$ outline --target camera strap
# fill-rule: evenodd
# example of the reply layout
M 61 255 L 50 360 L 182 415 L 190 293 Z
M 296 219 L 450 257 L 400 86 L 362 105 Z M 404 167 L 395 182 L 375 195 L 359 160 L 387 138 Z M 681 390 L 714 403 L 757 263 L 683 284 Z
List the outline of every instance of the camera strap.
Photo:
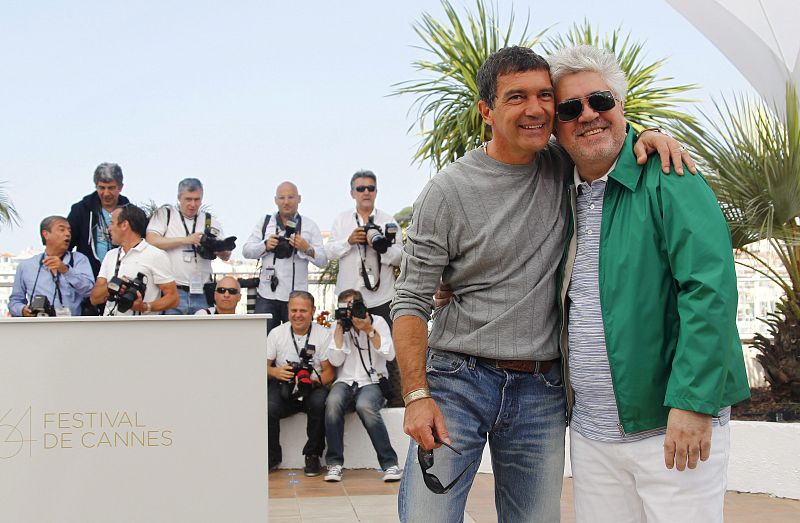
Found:
M 187 237 L 195 233 L 196 232 L 197 218 L 196 214 L 193 221 L 193 227 L 191 233 L 190 233 L 184 217 L 181 211 L 179 209 L 178 211 Z M 195 264 L 197 261 L 197 255 L 196 248 L 194 244 L 192 244 L 192 248 Z M 207 212 L 206 214 L 206 221 L 210 221 Z
M 362 349 L 358 342 L 358 337 L 353 335 L 352 331 L 351 329 L 350 333 L 351 340 L 357 349 L 362 366 L 367 374 L 369 378 L 371 383 L 375 383 L 373 379 L 373 375 L 376 372 L 373 365 L 371 354 L 371 350 L 369 338 L 367 335 L 367 345 L 366 350 L 368 354 L 368 358 L 370 365 L 370 370 L 368 370 L 365 364 L 362 354 Z
M 368 245 L 363 245 L 363 256 L 361 249 L 362 245 L 357 245 L 361 266 L 361 274 L 364 286 L 368 290 L 373 291 L 377 291 L 380 285 L 381 261 L 381 254 L 376 251 L 377 259 L 378 263 L 377 268 L 377 276 L 376 285 L 372 286 L 367 275 L 366 263 L 367 249 Z M 354 214 L 356 221 L 358 227 L 363 227 L 360 221 L 360 217 L 356 211 Z
M 295 339 L 295 335 L 293 330 L 290 326 L 290 336 L 294 345 L 295 350 L 298 357 L 298 361 L 302 362 L 301 353 L 299 348 Z M 307 350 L 309 344 L 310 336 L 313 326 L 313 322 L 309 325 L 309 329 L 306 338 L 303 350 Z M 312 363 L 311 367 L 321 382 L 322 378 Z
M 295 264 L 296 258 L 296 249 L 292 248 L 292 254 L 291 258 L 292 268 L 292 279 L 290 292 L 294 292 L 295 288 L 296 270 Z M 276 213 L 276 235 L 279 230 L 285 230 L 280 214 L 281 213 Z M 297 223 L 295 234 L 301 234 L 302 220 L 300 215 L 296 213 Z M 271 216 L 267 214 L 267 217 L 262 228 L 262 236 L 264 241 L 266 241 L 265 234 L 267 224 Z M 277 253 L 273 252 L 272 268 L 274 268 L 277 260 Z M 272 288 L 273 293 L 277 287 Z

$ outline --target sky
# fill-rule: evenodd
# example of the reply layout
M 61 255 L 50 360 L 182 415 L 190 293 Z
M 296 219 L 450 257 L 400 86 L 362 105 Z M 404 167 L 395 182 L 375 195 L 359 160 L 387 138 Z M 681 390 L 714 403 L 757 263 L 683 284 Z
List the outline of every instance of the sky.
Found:
M 389 96 L 395 83 L 419 77 L 412 60 L 427 58 L 412 27 L 425 11 L 442 20 L 443 11 L 439 0 L 369 1 L 231 1 L 175 0 L 126 2 L 85 0 L 78 2 L 44 0 L 36 2 L 5 2 L 0 9 L 0 68 L 3 72 L 0 108 L 0 182 L 22 217 L 21 226 L 0 229 L 0 252 L 16 253 L 39 244 L 37 225 L 44 216 L 68 213 L 71 204 L 93 191 L 92 172 L 101 161 L 121 164 L 125 178 L 124 194 L 134 202 L 175 203 L 179 179 L 196 176 L 205 184 L 205 202 L 221 222 L 226 234 L 240 236 L 239 246 L 265 214 L 276 210 L 273 201 L 276 186 L 286 179 L 298 184 L 302 198 L 300 211 L 328 231 L 337 213 L 354 207 L 349 194 L 349 177 L 359 169 L 372 169 L 378 176 L 377 207 L 392 214 L 411 204 L 432 173 L 432 166 L 411 163 L 420 138 L 414 132 L 413 96 Z M 570 0 L 549 2 L 513 1 L 518 26 L 530 14 L 530 31 L 566 32 L 573 23 L 588 19 L 606 33 L 620 26 L 645 44 L 647 59 L 669 59 L 661 74 L 674 77 L 676 83 L 697 83 L 703 87 L 690 95 L 709 110 L 711 97 L 754 92 L 744 78 L 711 43 L 663 0 L 598 2 Z M 474 1 L 452 0 L 459 10 L 474 9 Z M 500 1 L 499 11 L 504 22 L 513 3 Z

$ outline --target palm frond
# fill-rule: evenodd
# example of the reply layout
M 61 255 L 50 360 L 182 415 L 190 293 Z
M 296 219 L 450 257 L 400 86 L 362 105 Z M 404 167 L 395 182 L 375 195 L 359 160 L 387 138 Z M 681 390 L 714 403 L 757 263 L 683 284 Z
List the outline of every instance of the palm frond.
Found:
M 4 226 L 12 227 L 15 225 L 19 226 L 20 222 L 20 217 L 13 204 L 4 187 L 7 182 L 0 182 L 0 229 Z

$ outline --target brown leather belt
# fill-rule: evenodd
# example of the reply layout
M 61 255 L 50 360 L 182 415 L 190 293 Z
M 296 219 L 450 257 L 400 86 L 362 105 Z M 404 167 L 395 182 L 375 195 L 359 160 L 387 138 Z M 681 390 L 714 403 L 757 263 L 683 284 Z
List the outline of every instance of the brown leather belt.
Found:
M 480 357 L 475 356 L 476 360 L 494 368 L 535 374 L 539 373 L 543 374 L 549 372 L 554 364 L 558 359 L 546 361 L 526 360 L 505 360 Z

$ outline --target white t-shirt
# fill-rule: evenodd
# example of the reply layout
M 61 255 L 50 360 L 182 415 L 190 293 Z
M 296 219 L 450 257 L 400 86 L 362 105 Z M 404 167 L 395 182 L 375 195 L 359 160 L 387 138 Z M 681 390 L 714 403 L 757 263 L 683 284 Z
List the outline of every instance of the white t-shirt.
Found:
M 147 232 L 155 232 L 166 238 L 185 237 L 196 232 L 203 233 L 205 228 L 206 213 L 202 211 L 197 213 L 194 218 L 183 218 L 177 207 L 173 206 L 163 206 L 156 211 L 151 218 L 147 228 Z M 210 281 L 212 270 L 211 261 L 203 258 L 196 254 L 191 246 L 180 246 L 166 251 L 177 285 L 189 286 L 193 276 L 198 277 L 201 284 Z M 224 239 L 224 234 L 218 221 L 212 216 L 211 221 L 211 226 L 219 230 L 219 239 Z M 168 225 L 167 223 L 167 208 L 170 209 Z
M 276 366 L 281 367 L 289 361 L 300 362 L 299 352 L 306 346 L 307 335 L 296 336 L 292 330 L 291 324 L 287 322 L 280 325 L 270 332 L 267 339 L 267 360 L 273 360 Z M 315 354 L 312 361 L 313 366 L 318 374 L 322 374 L 321 362 L 328 360 L 328 348 L 332 341 L 332 329 L 312 322 L 310 337 L 307 344 L 315 346 Z M 316 375 L 312 378 L 319 381 L 320 377 Z
M 331 363 L 336 369 L 336 383 L 341 382 L 351 385 L 355 382 L 361 387 L 378 382 L 380 375 L 388 377 L 386 362 L 394 360 L 395 354 L 390 329 L 386 321 L 380 316 L 372 315 L 373 327 L 380 336 L 381 345 L 376 347 L 365 332 L 356 333 L 355 327 L 344 334 L 342 349 L 336 348 L 335 342 L 332 336 L 327 355 Z M 375 372 L 370 375 L 370 364 Z
M 107 253 L 101 265 L 98 276 L 110 281 L 114 277 L 118 259 L 119 263 L 118 278 L 127 277 L 133 280 L 139 272 L 143 273 L 146 289 L 143 301 L 149 304 L 161 296 L 161 291 L 157 285 L 169 283 L 174 281 L 169 260 L 165 252 L 147 243 L 143 238 L 138 245 L 126 252 L 120 247 L 113 249 Z M 114 308 L 114 315 L 133 315 L 133 311 L 129 310 L 124 313 L 116 311 L 116 302 L 107 301 L 105 311 L 106 315 Z

